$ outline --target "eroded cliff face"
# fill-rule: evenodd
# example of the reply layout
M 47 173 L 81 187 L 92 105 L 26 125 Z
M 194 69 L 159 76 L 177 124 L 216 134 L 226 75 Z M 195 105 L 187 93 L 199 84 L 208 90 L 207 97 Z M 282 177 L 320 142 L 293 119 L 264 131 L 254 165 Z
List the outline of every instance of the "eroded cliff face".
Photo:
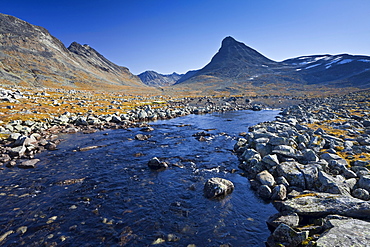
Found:
M 45 28 L 33 25 L 12 16 L 0 14 L 0 83 L 5 84 L 31 86 L 56 87 L 69 86 L 83 88 L 113 88 L 116 86 L 124 86 L 145 87 L 138 77 L 132 74 L 127 68 L 119 66 L 111 62 L 88 45 L 81 45 L 75 42 L 67 49 L 61 41 L 51 35 Z

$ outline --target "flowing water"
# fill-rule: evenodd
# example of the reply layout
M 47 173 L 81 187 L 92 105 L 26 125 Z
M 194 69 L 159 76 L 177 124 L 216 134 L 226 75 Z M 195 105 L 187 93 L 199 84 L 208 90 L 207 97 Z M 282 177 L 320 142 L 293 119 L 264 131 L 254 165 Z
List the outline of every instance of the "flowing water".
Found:
M 0 244 L 4 246 L 149 246 L 155 244 L 159 246 L 222 246 L 264 246 L 264 242 L 270 234 L 265 222 L 268 217 L 277 212 L 272 205 L 262 202 L 250 188 L 248 179 L 242 176 L 238 166 L 238 159 L 231 151 L 240 132 L 247 131 L 248 127 L 259 122 L 273 120 L 278 111 L 238 111 L 203 115 L 193 115 L 150 123 L 154 131 L 145 133 L 136 128 L 125 130 L 109 130 L 85 135 L 80 133 L 61 136 L 65 140 L 58 146 L 58 150 L 45 152 L 36 156 L 41 160 L 34 169 L 5 168 L 1 171 L 0 194 L 0 235 L 9 234 Z M 203 187 L 207 179 L 212 177 L 221 177 L 232 181 L 235 186 L 234 192 L 222 200 L 210 200 L 203 197 Z M 147 166 L 147 161 L 155 156 L 168 163 L 170 167 L 163 171 L 152 171 Z M 204 130 L 211 135 L 206 137 L 208 141 L 199 141 L 192 135 Z M 137 133 L 151 134 L 151 138 L 145 141 L 139 141 L 134 138 Z M 86 151 L 75 151 L 82 147 L 86 147 L 96 145 L 100 148 Z

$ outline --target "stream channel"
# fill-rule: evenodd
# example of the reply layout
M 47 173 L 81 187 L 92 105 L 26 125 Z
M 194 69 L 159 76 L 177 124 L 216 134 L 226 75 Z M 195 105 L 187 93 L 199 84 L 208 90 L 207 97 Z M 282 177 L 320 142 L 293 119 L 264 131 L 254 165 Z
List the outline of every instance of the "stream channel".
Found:
M 279 111 L 273 110 L 258 111 L 240 111 L 202 115 L 190 115 L 169 120 L 158 121 L 149 123 L 155 130 L 150 132 L 143 132 L 138 128 L 100 131 L 92 134 L 76 134 L 60 135 L 63 140 L 56 151 L 45 151 L 35 157 L 41 160 L 34 169 L 5 168 L 1 170 L 0 195 L 0 236 L 7 232 L 12 231 L 0 244 L 6 246 L 148 246 L 155 245 L 163 246 L 265 246 L 264 242 L 270 234 L 265 221 L 271 215 L 277 212 L 272 205 L 263 201 L 251 190 L 248 179 L 241 175 L 243 171 L 238 168 L 238 158 L 231 152 L 239 133 L 247 131 L 249 126 L 265 121 L 273 120 Z M 232 181 L 235 187 L 234 192 L 221 200 L 206 199 L 203 194 L 203 187 L 207 179 L 212 177 L 221 177 Z M 154 156 L 170 165 L 165 171 L 154 171 L 148 168 L 147 163 Z M 199 141 L 192 135 L 204 130 L 211 135 L 206 137 L 208 141 Z M 152 135 L 147 141 L 134 140 L 137 133 Z M 81 148 L 93 145 L 101 146 L 95 149 L 86 151 L 75 151 Z

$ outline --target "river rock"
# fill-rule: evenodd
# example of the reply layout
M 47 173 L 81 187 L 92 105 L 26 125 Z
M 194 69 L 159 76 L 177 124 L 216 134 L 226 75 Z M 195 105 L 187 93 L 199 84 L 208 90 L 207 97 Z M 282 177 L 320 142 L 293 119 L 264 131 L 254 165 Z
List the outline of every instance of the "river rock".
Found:
M 307 239 L 309 235 L 308 231 L 299 232 L 294 230 L 294 229 L 287 225 L 283 223 L 281 223 L 275 230 L 268 240 L 268 245 L 272 247 L 273 246 L 286 246 L 293 247 L 297 246 Z
M 262 162 L 268 165 L 269 167 L 270 168 L 278 165 L 279 163 L 279 162 L 278 158 L 276 154 L 272 154 L 271 156 L 270 154 L 265 156 L 264 156 L 262 160 Z
M 370 224 L 369 222 L 357 219 L 332 219 L 328 222 L 332 227 L 332 228 L 324 232 L 319 238 L 316 242 L 316 246 L 320 247 L 343 246 L 369 246 L 370 240 Z
M 23 162 L 18 165 L 19 168 L 23 168 L 26 169 L 31 168 L 35 168 L 35 165 L 41 160 L 37 159 L 30 159 L 32 160 L 28 160 Z
M 241 153 L 245 151 L 245 147 L 248 143 L 247 139 L 243 138 L 238 138 L 238 141 L 235 143 L 234 147 L 234 151 L 237 153 Z
M 226 195 L 231 193 L 234 189 L 234 184 L 230 181 L 222 178 L 214 177 L 215 178 L 208 179 L 204 186 L 204 194 L 206 198 L 221 198 Z
M 154 169 L 152 170 L 157 170 L 166 169 L 168 166 L 166 162 L 161 162 L 157 157 L 153 157 L 153 158 L 149 160 L 147 164 L 149 168 Z
M 16 146 L 18 147 L 11 148 L 9 152 L 9 155 L 13 157 L 20 157 L 24 155 L 26 150 L 26 147 L 24 146 Z
M 350 190 L 346 183 L 345 184 L 345 179 L 341 176 L 339 175 L 335 177 L 328 174 L 323 171 L 319 171 L 318 175 L 318 179 L 316 185 L 317 189 L 321 192 L 325 192 L 335 194 L 350 195 Z
M 281 151 L 281 153 L 285 153 L 290 154 L 295 154 L 295 149 L 293 147 L 286 145 L 280 145 L 278 146 L 274 146 L 272 153 L 273 152 L 277 151 L 277 153 L 280 153 L 279 151 Z
M 45 150 L 46 149 L 50 151 L 56 150 L 57 149 L 57 145 L 56 144 L 52 142 L 48 142 L 45 146 Z
M 252 159 L 256 159 L 257 161 L 261 161 L 261 157 L 259 153 L 256 150 L 252 149 L 248 149 L 241 155 L 241 159 L 248 162 L 251 162 Z
M 312 150 L 309 149 L 305 151 L 303 157 L 305 161 L 310 162 L 310 161 L 315 162 L 319 161 L 319 159 L 315 152 Z
M 342 175 L 347 179 L 353 178 L 357 178 L 357 174 L 351 170 L 346 168 L 342 170 Z
M 360 188 L 358 188 L 353 191 L 352 192 L 352 196 L 359 199 L 366 200 L 366 201 L 370 199 L 370 196 L 368 191 L 364 189 Z
M 263 171 L 257 174 L 256 178 L 262 185 L 266 185 L 270 187 L 274 186 L 275 184 L 275 180 L 273 176 L 266 170 Z
M 331 214 L 335 214 L 345 216 L 363 219 L 370 219 L 370 203 L 359 199 L 348 196 L 337 194 L 314 192 L 306 192 L 302 194 L 284 201 L 274 201 L 273 204 L 279 211 L 296 212 L 298 215 L 314 217 L 323 217 Z
M 364 189 L 368 191 L 369 193 L 370 191 L 370 175 L 367 175 L 363 176 L 359 179 L 358 184 L 359 187 Z
M 258 188 L 257 192 L 260 197 L 264 199 L 268 199 L 267 200 L 271 198 L 272 194 L 271 188 L 267 185 L 262 185 Z
M 287 190 L 285 185 L 284 184 L 280 184 L 276 186 L 273 189 L 271 199 L 276 200 L 285 200 L 287 195 Z
M 282 184 L 286 187 L 289 187 L 290 185 L 289 183 L 284 176 L 280 176 L 276 178 L 276 183 L 278 184 Z
M 141 141 L 148 140 L 150 137 L 150 135 L 138 134 L 136 136 L 135 134 L 135 139 Z
M 143 127 L 145 128 L 140 129 L 140 131 L 147 132 L 155 131 L 154 130 L 154 128 L 149 126 L 147 127 Z
M 7 154 L 0 154 L 0 163 L 5 163 L 10 161 L 11 159 L 11 157 Z
M 271 153 L 271 146 L 269 144 L 265 143 L 258 143 L 255 145 L 255 149 L 261 156 L 262 157 Z
M 299 224 L 299 217 L 297 213 L 281 212 L 278 213 L 273 215 L 269 217 L 268 221 L 267 219 L 267 224 L 271 226 L 275 229 L 276 228 L 282 223 L 283 223 L 291 227 L 297 227 Z
M 300 164 L 296 162 L 282 162 L 277 168 L 278 175 L 281 176 L 285 177 L 291 186 L 296 186 L 300 188 L 305 189 L 305 181 L 304 176 L 300 169 L 298 167 Z
M 269 140 L 269 144 L 274 146 L 285 145 L 289 145 L 289 140 L 287 138 L 283 137 L 273 137 Z

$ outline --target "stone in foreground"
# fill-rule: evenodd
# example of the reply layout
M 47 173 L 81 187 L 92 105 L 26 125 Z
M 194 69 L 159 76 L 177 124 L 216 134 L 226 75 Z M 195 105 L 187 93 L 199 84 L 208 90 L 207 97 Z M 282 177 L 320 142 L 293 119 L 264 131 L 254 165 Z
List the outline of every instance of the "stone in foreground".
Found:
M 298 232 L 289 226 L 283 223 L 281 223 L 275 230 L 268 240 L 268 245 L 272 247 L 273 246 L 288 246 L 293 247 L 297 246 L 307 239 L 309 235 L 309 231 Z
M 331 224 L 332 228 L 325 232 L 316 242 L 317 246 L 325 247 L 334 246 L 369 246 L 370 240 L 370 224 L 369 222 L 356 219 L 341 220 L 337 219 L 333 219 L 329 220 L 329 224 Z
M 208 179 L 204 187 L 204 194 L 206 198 L 221 198 L 229 194 L 234 190 L 234 186 L 232 182 L 228 180 L 221 178 L 213 177 L 215 178 Z

